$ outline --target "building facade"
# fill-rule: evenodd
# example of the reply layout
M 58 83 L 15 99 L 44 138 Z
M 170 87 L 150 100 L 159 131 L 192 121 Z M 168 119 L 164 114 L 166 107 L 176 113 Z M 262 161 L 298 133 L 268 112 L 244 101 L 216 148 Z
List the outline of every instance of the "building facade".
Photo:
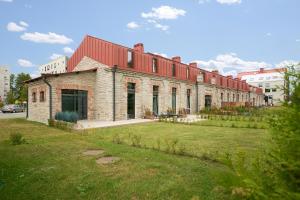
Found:
M 8 69 L 8 68 L 3 66 L 2 68 L 0 65 L 0 100 L 1 102 L 5 102 L 7 95 L 7 94 L 10 90 L 10 73 Z
M 47 74 L 29 81 L 28 120 L 47 122 L 48 118 L 53 118 L 56 113 L 62 111 L 76 111 L 81 119 L 96 120 L 120 120 L 144 117 L 146 111 L 150 110 L 155 116 L 170 111 L 178 113 L 182 110 L 193 114 L 205 108 L 220 107 L 226 105 L 248 105 L 259 106 L 263 104 L 263 94 L 260 88 L 248 85 L 245 81 L 234 79 L 230 76 L 222 76 L 217 71 L 209 72 L 198 68 L 196 63 L 184 64 L 179 56 L 169 59 L 153 54 L 144 52 L 143 44 L 136 44 L 132 49 L 89 36 L 86 37 L 68 61 L 68 72 L 61 74 Z
M 283 87 L 285 86 L 286 82 L 284 77 L 286 70 L 286 68 L 282 68 L 265 70 L 266 69 L 261 68 L 260 70 L 256 71 L 246 72 L 242 72 L 238 74 L 238 78 L 242 80 L 246 80 L 246 82 L 257 87 L 262 88 L 263 91 L 265 95 L 265 103 L 269 105 L 279 105 L 285 100 L 286 94 L 284 94 Z
M 43 74 L 56 74 L 63 73 L 67 72 L 67 65 L 68 57 L 66 56 L 62 56 L 46 64 L 41 65 L 40 68 L 40 73 Z

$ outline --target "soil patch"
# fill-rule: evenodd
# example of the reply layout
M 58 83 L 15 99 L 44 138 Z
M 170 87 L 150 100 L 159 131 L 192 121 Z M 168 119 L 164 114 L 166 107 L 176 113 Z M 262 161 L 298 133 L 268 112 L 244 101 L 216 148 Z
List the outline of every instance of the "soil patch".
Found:
M 110 164 L 120 160 L 120 158 L 118 157 L 102 157 L 96 160 L 97 165 L 98 164 Z
M 104 153 L 104 150 L 99 149 L 95 149 L 93 150 L 88 150 L 84 152 L 83 151 L 83 155 L 90 156 L 94 156 L 99 155 Z

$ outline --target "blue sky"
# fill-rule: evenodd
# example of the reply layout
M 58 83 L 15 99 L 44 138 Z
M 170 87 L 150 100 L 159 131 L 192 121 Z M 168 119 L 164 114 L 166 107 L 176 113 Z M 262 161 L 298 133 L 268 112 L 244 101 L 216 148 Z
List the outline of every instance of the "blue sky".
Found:
M 46 63 L 58 55 L 71 55 L 72 51 L 76 49 L 86 34 L 94 36 L 130 47 L 139 42 L 144 43 L 145 51 L 163 54 L 169 57 L 180 55 L 185 63 L 197 61 L 199 66 L 206 69 L 217 69 L 224 74 L 235 74 L 240 71 L 251 70 L 261 67 L 278 67 L 285 63 L 300 61 L 300 28 L 299 24 L 300 15 L 299 11 L 300 5 L 300 0 L 167 0 L 163 1 L 145 0 L 112 0 L 108 1 L 92 0 L 0 0 L 0 42 L 1 46 L 0 65 L 8 65 L 12 73 L 26 72 L 37 76 L 38 65 Z

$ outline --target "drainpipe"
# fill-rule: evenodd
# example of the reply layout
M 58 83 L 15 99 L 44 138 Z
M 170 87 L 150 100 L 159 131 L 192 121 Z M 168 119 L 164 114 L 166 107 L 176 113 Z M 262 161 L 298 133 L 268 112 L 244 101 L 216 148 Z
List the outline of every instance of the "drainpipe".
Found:
M 51 85 L 45 77 L 44 77 L 43 81 L 48 85 L 49 89 L 49 118 L 51 121 L 52 117 L 52 86 Z
M 118 65 L 114 65 L 112 69 L 113 83 L 113 100 L 112 98 L 113 102 L 113 121 L 115 121 L 115 112 L 116 108 L 115 101 L 115 77 L 117 66 Z
M 28 107 L 29 101 L 29 87 L 27 87 L 27 97 L 26 110 L 26 119 L 28 119 L 28 111 L 29 105 Z
M 199 112 L 198 103 L 199 105 L 198 101 L 198 97 L 199 99 L 198 94 L 198 81 L 196 81 L 196 112 L 197 114 Z

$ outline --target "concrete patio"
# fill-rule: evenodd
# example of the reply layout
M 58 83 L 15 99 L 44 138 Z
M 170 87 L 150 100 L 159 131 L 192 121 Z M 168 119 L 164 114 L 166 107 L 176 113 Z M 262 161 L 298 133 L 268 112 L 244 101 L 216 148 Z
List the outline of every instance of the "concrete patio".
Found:
M 112 121 L 108 121 L 90 120 L 82 120 L 78 121 L 74 128 L 78 130 L 87 129 L 98 128 L 109 127 L 125 125 L 142 123 L 153 122 L 156 120 L 146 119 L 132 119 L 130 120 L 126 120 Z

